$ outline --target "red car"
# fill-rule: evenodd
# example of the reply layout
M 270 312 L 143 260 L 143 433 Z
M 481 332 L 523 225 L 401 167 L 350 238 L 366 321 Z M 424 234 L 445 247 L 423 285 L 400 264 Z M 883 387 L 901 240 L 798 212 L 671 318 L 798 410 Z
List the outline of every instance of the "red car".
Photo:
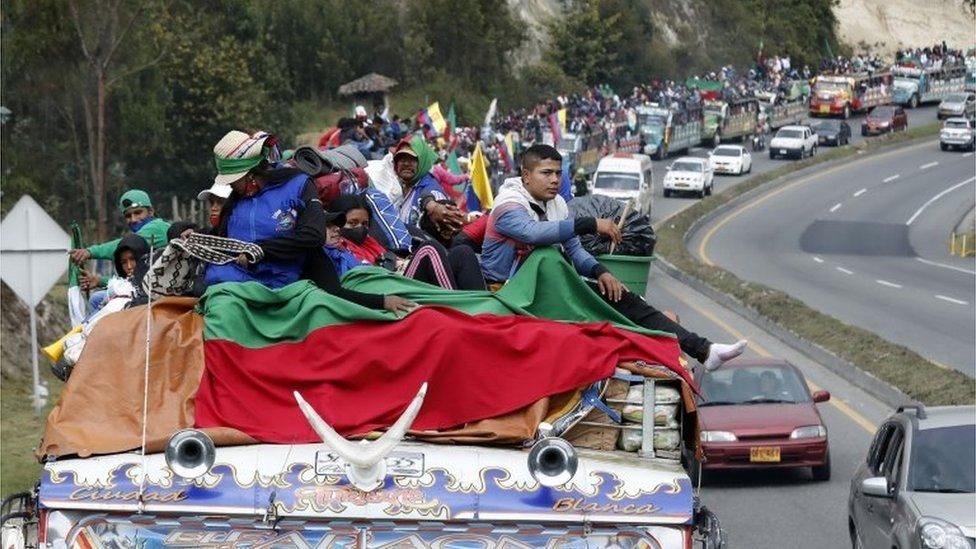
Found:
M 810 467 L 815 481 L 829 480 L 831 471 L 827 430 L 815 404 L 828 401 L 831 395 L 826 391 L 817 391 L 811 395 L 801 371 L 782 359 L 739 359 L 730 361 L 718 370 L 705 373 L 701 380 L 703 398 L 698 409 L 705 460 L 701 467 L 705 470 L 775 467 L 780 468 Z
M 908 121 L 906 112 L 902 107 L 895 105 L 883 105 L 874 108 L 867 116 L 862 123 L 861 132 L 862 136 L 874 135 L 901 130 L 906 130 L 908 126 Z

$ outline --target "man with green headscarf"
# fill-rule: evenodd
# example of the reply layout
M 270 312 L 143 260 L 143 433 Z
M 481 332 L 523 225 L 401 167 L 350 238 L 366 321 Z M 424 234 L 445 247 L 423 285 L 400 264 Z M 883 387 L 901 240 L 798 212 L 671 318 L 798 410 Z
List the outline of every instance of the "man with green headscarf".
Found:
M 394 199 L 394 205 L 397 209 L 399 218 L 410 228 L 417 228 L 422 213 L 426 212 L 435 223 L 460 227 L 463 222 L 463 214 L 455 206 L 441 203 L 449 198 L 437 180 L 431 175 L 431 170 L 437 160 L 436 152 L 424 141 L 421 135 L 415 135 L 411 138 L 405 138 L 396 145 L 393 151 L 393 167 L 403 193 Z

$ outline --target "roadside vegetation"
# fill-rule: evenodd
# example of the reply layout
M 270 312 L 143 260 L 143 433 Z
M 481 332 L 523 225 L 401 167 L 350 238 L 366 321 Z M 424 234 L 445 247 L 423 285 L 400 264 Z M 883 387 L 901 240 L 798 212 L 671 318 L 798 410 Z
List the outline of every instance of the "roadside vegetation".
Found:
M 816 310 L 797 298 L 759 283 L 745 281 L 720 267 L 705 265 L 687 249 L 685 237 L 695 222 L 710 212 L 751 190 L 809 166 L 853 156 L 917 138 L 938 135 L 939 125 L 933 124 L 910 129 L 900 134 L 871 139 L 861 143 L 820 153 L 816 157 L 782 166 L 703 200 L 659 224 L 656 253 L 685 273 L 728 295 L 772 321 L 897 388 L 910 397 L 928 405 L 971 404 L 976 400 L 976 384 L 964 374 L 938 366 L 906 347 L 889 341 L 867 330 L 848 324 Z

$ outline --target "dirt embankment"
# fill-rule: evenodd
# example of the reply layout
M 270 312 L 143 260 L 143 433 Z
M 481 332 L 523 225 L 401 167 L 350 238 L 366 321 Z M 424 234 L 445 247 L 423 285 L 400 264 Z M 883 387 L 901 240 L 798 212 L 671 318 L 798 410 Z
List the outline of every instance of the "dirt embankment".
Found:
M 0 282 L 0 374 L 5 378 L 15 375 L 21 375 L 30 373 L 31 358 L 29 309 L 5 283 Z M 69 328 L 68 314 L 64 296 L 66 291 L 63 286 L 56 286 L 37 307 L 38 335 L 40 345 L 46 345 L 60 338 Z M 40 368 L 45 368 L 49 366 L 47 359 L 42 355 L 39 359 Z
M 880 53 L 891 53 L 900 48 L 930 46 L 945 40 L 950 47 L 966 50 L 976 46 L 976 17 L 969 0 L 842 0 L 834 10 L 838 22 L 839 37 L 857 51 L 867 47 Z

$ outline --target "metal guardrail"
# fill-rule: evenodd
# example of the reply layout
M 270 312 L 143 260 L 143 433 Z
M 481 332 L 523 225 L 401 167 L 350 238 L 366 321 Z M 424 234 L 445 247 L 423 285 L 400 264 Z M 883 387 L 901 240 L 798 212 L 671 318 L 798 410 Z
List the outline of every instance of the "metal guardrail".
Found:
M 960 233 L 954 232 L 950 234 L 949 243 L 948 247 L 950 255 L 956 255 L 960 257 L 976 256 L 976 233 L 971 231 Z

